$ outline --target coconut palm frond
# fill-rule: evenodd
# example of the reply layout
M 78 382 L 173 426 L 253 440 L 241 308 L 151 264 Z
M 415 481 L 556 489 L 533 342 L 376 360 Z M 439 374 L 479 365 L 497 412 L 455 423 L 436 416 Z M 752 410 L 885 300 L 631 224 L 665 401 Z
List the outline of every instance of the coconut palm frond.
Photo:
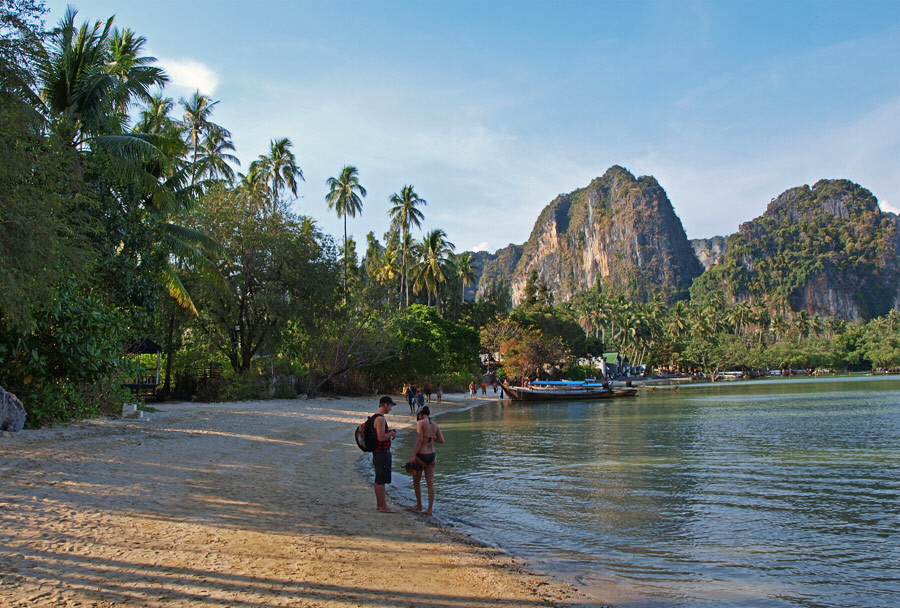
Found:
M 179 305 L 188 310 L 196 316 L 198 312 L 188 292 L 184 286 L 181 280 L 176 273 L 174 267 L 170 265 L 166 265 L 162 270 L 163 282 L 168 292 L 176 301 Z

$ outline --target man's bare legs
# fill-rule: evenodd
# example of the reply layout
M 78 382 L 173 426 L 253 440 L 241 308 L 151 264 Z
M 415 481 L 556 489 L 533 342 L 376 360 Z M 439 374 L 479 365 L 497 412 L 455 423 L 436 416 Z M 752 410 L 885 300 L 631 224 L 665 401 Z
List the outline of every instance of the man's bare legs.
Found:
M 395 512 L 394 510 L 389 508 L 386 502 L 386 495 L 385 486 L 382 484 L 374 484 L 374 488 L 376 499 L 376 510 L 387 513 L 391 513 Z

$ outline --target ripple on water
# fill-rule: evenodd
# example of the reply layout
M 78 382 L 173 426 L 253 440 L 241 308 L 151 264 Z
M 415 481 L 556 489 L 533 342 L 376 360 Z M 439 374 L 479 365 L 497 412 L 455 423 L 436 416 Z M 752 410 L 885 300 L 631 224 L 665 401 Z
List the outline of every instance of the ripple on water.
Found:
M 489 406 L 441 418 L 446 439 L 437 476 L 442 512 L 479 537 L 593 589 L 616 588 L 630 597 L 629 606 L 686 606 L 835 607 L 842 606 L 895 607 L 900 586 L 900 390 L 900 383 L 781 381 L 652 394 L 625 402 Z

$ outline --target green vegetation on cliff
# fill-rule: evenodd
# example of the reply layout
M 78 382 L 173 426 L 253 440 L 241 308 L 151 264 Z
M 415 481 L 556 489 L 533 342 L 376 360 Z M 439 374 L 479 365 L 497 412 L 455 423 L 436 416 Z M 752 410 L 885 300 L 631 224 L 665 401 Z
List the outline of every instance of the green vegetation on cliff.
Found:
M 867 319 L 886 314 L 892 308 L 900 282 L 900 265 L 897 253 L 897 221 L 879 210 L 875 199 L 870 192 L 847 180 L 821 180 L 812 187 L 805 186 L 787 191 L 772 202 L 763 216 L 741 226 L 740 231 L 729 238 L 726 252 L 722 259 L 696 280 L 692 289 L 693 298 L 701 298 L 714 290 L 723 290 L 729 302 L 764 302 L 771 308 L 785 314 L 804 310 L 809 313 L 838 316 L 847 319 Z

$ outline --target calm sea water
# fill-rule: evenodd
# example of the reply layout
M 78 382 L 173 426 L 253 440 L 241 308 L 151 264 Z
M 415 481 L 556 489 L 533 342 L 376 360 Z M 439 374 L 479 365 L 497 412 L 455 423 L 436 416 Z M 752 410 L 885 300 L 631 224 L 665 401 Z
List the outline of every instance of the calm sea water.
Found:
M 437 514 L 484 542 L 505 548 L 537 568 L 572 581 L 597 598 L 628 607 L 843 607 L 894 608 L 900 605 L 900 379 L 869 377 L 727 383 L 642 393 L 638 398 L 604 402 L 525 404 L 497 402 L 439 418 L 447 443 L 439 448 Z

